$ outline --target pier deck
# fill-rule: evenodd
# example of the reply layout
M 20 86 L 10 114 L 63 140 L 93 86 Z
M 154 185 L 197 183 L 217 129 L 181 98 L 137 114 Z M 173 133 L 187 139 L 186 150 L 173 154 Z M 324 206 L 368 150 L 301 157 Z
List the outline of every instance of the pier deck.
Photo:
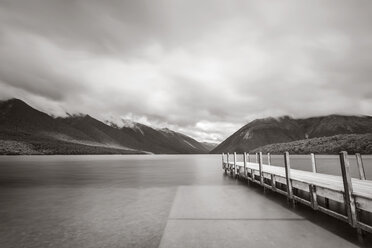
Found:
M 234 161 L 229 161 L 228 154 L 226 162 L 223 155 L 223 168 L 225 172 L 237 177 L 243 178 L 250 182 L 254 182 L 264 187 L 264 189 L 269 189 L 287 196 L 289 201 L 293 204 L 298 202 L 330 215 L 334 217 L 349 223 L 352 227 L 357 228 L 359 234 L 363 230 L 372 233 L 372 181 L 368 180 L 351 178 L 349 170 L 349 164 L 346 152 L 340 153 L 340 162 L 343 176 L 338 176 L 291 169 L 289 159 L 289 154 L 285 153 L 285 167 L 281 167 L 262 163 L 262 153 L 256 155 L 258 161 L 255 163 L 247 162 L 245 153 L 243 162 L 236 162 L 236 153 L 234 153 Z M 360 178 L 365 178 L 363 174 Z M 364 170 L 362 167 L 360 171 Z
M 343 181 L 341 176 L 337 176 L 326 174 L 315 173 L 306 171 L 291 169 L 291 179 L 298 182 L 307 183 L 330 189 L 337 191 L 342 192 L 344 187 L 343 185 Z M 372 181 L 368 180 L 362 180 L 353 178 L 352 181 L 354 191 L 354 195 L 363 197 L 367 197 L 372 199 Z M 265 178 L 269 178 L 269 175 L 275 175 L 285 179 L 285 168 L 271 165 L 262 164 L 262 169 Z M 254 170 L 255 175 L 259 176 L 259 163 L 247 163 L 247 170 Z M 237 162 L 237 166 L 240 168 L 244 168 L 244 162 Z M 233 163 L 230 164 L 233 165 Z

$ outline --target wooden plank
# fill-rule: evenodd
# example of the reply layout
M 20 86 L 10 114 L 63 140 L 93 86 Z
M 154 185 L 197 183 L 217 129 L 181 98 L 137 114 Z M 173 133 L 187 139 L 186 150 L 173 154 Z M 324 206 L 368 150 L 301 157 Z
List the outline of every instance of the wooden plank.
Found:
M 294 195 L 293 197 L 294 201 L 300 202 L 301 203 L 307 206 L 311 207 L 311 202 L 308 201 L 299 197 Z
M 287 190 L 288 198 L 293 204 L 293 193 L 291 179 L 290 162 L 289 153 L 285 151 L 284 156 L 285 168 L 286 180 Z
M 276 182 L 286 185 L 286 179 L 287 178 L 283 177 L 276 175 Z
M 265 183 L 264 182 L 263 187 L 266 188 L 271 189 L 272 191 L 272 189 L 271 185 L 269 185 Z
M 253 178 L 254 179 L 252 175 L 253 175 L 253 172 L 251 168 L 250 172 L 251 171 L 250 173 L 252 174 L 248 175 L 248 180 L 253 182 Z
M 356 203 L 356 207 L 359 209 L 361 209 L 368 212 L 372 213 L 372 199 L 364 198 L 365 197 L 356 196 L 355 199 Z
M 292 180 L 292 188 L 294 188 L 307 192 L 309 192 L 309 188 L 308 185 L 310 184 L 306 183 L 292 179 L 291 182 Z
M 311 206 L 314 210 L 318 210 L 318 204 L 317 200 L 316 187 L 315 185 L 311 185 L 310 183 L 309 187 L 310 197 L 311 202 Z
M 227 153 L 227 162 L 229 168 L 229 153 Z
M 344 196 L 343 192 L 333 190 L 325 188 L 319 186 L 315 186 L 317 187 L 317 195 L 322 197 L 336 201 L 342 203 L 344 203 Z
M 269 153 L 267 153 L 267 157 L 268 165 L 271 165 L 271 154 Z
M 238 175 L 237 174 L 237 170 L 236 157 L 236 152 L 234 152 L 234 176 Z
M 331 216 L 338 219 L 343 221 L 348 222 L 348 217 L 333 211 L 328 209 L 321 206 L 318 206 L 318 210 Z
M 356 158 L 358 170 L 359 172 L 359 176 L 361 180 L 366 180 L 365 172 L 363 163 L 362 158 L 360 153 L 356 153 Z
M 244 163 L 244 176 L 247 176 L 247 155 L 245 151 L 243 155 Z
M 287 192 L 286 192 L 282 190 L 277 188 L 276 191 L 277 192 L 285 196 L 287 196 Z
M 251 173 L 249 168 L 247 166 L 247 179 L 250 180 L 251 180 Z
M 258 160 L 259 166 L 260 182 L 261 186 L 262 184 L 263 186 L 264 180 L 262 169 L 262 152 L 259 152 L 259 162 Z
M 345 207 L 347 211 L 349 224 L 354 227 L 356 227 L 357 220 L 355 202 L 354 203 L 353 193 L 353 189 L 351 180 L 350 169 L 349 161 L 347 157 L 347 152 L 343 151 L 339 153 L 340 159 L 340 160 L 342 175 L 344 187 L 345 205 Z
M 223 170 L 224 168 L 226 175 L 228 171 L 228 165 L 229 167 L 228 162 L 228 158 L 227 158 L 225 163 L 224 159 L 225 161 L 224 156 L 225 158 L 225 153 L 222 153 L 222 158 L 223 166 Z M 226 153 L 226 157 L 228 156 Z
M 325 198 L 325 206 L 328 210 L 330 208 L 329 199 L 330 198 Z
M 276 190 L 276 176 L 273 174 L 271 174 L 271 186 L 273 191 L 275 192 Z
M 313 173 L 317 173 L 316 161 L 315 154 L 313 153 L 311 153 L 311 157 L 312 171 Z
M 269 180 L 271 180 L 271 174 L 263 171 L 262 174 L 263 172 L 263 178 L 265 181 L 265 178 Z
M 225 169 L 224 164 L 224 153 L 222 153 L 222 169 Z
M 361 222 L 358 222 L 357 227 L 365 231 L 372 233 L 372 226 L 366 224 Z

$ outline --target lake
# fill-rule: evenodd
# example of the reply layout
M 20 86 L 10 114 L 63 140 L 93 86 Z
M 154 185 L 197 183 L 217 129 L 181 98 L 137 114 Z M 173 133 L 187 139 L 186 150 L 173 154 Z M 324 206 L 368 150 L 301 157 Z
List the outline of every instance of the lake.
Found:
M 235 185 L 239 182 L 224 175 L 221 166 L 221 155 L 98 155 L 90 156 L 4 156 L 0 158 L 0 247 L 158 247 L 179 186 L 192 186 L 199 185 L 210 186 Z M 340 175 L 338 156 L 321 155 L 317 157 L 318 172 Z M 291 167 L 295 169 L 311 170 L 310 156 L 291 156 Z M 364 162 L 367 178 L 372 180 L 372 156 L 364 156 Z M 283 165 L 283 156 L 272 156 L 272 164 Z M 354 177 L 358 176 L 355 160 L 351 158 L 351 170 Z

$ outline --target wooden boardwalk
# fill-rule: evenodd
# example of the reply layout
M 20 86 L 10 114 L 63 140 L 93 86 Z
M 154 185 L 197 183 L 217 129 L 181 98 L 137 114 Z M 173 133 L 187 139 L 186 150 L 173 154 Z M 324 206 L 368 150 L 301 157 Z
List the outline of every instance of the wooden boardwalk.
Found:
M 263 186 L 265 190 L 269 189 L 287 196 L 289 202 L 294 205 L 297 202 L 311 207 L 315 210 L 320 211 L 343 221 L 347 222 L 353 227 L 357 229 L 359 234 L 362 234 L 362 230 L 372 234 L 372 181 L 366 180 L 361 156 L 357 153 L 357 163 L 360 175 L 360 179 L 351 178 L 347 152 L 340 152 L 340 164 L 342 173 L 342 177 L 325 174 L 316 173 L 315 158 L 312 153 L 313 172 L 290 169 L 290 158 L 288 153 L 284 153 L 284 167 L 270 165 L 271 157 L 268 153 L 268 164 L 263 164 L 262 159 L 262 153 L 256 154 L 257 163 L 248 162 L 249 154 L 243 153 L 243 162 L 237 162 L 236 153 L 233 154 L 233 158 L 230 154 L 222 154 L 222 166 L 226 173 L 230 173 L 232 176 L 242 178 L 249 182 L 253 182 Z

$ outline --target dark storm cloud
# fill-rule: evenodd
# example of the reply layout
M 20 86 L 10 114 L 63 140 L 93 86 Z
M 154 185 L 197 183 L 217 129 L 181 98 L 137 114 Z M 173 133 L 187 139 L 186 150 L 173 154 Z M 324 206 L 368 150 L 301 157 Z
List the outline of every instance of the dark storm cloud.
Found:
M 122 117 L 157 126 L 168 126 L 202 140 L 221 140 L 245 123 L 255 118 L 271 116 L 290 115 L 297 117 L 335 113 L 372 115 L 372 56 L 370 52 L 372 48 L 372 1 L 188 1 L 174 0 L 149 1 L 93 0 L 60 1 L 32 0 L 10 0 L 0 2 L 0 98 L 20 97 L 51 113 L 62 114 L 67 111 L 88 113 L 102 120 Z

